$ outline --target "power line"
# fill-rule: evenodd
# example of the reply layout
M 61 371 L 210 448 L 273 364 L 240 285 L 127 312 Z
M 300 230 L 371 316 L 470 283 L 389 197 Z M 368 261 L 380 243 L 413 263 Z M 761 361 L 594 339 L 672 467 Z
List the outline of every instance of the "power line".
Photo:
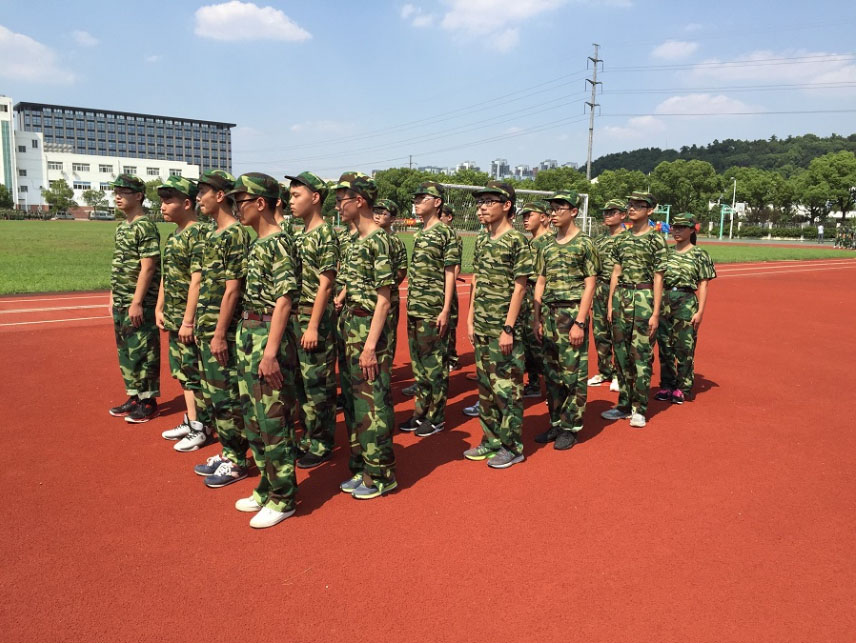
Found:
M 722 92 L 767 91 L 792 91 L 796 89 L 810 90 L 836 89 L 856 86 L 854 81 L 844 81 L 832 82 L 795 84 L 781 84 L 746 86 L 684 87 L 606 90 L 602 93 L 607 95 L 620 94 L 652 94 L 682 92 L 717 91 Z
M 760 59 L 752 59 L 695 63 L 655 65 L 646 65 L 606 68 L 603 73 L 616 72 L 683 69 L 690 68 L 734 68 L 763 66 L 768 66 L 836 62 L 855 60 L 855 54 L 851 54 L 818 55 L 791 57 L 783 57 Z
M 822 109 L 820 110 L 788 110 L 766 111 L 741 111 L 719 112 L 702 112 L 686 113 L 682 112 L 674 113 L 624 113 L 602 114 L 603 117 L 640 117 L 644 116 L 663 117 L 724 116 L 770 115 L 805 114 L 836 113 L 854 113 L 855 109 Z

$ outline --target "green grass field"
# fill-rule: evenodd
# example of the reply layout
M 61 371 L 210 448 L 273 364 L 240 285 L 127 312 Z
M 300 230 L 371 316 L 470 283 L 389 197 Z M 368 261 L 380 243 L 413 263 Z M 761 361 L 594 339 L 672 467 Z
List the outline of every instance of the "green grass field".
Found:
M 116 224 L 112 222 L 36 221 L 0 221 L 0 295 L 30 293 L 109 289 L 109 277 L 112 252 L 112 237 Z M 705 244 L 704 240 L 700 240 L 717 263 L 855 257 L 855 252 L 809 246 L 805 248 L 744 245 Z M 471 267 L 475 234 L 464 234 L 463 272 L 470 272 Z M 163 244 L 174 225 L 161 223 L 159 227 Z M 401 236 L 410 254 L 413 247 L 413 234 L 404 232 Z

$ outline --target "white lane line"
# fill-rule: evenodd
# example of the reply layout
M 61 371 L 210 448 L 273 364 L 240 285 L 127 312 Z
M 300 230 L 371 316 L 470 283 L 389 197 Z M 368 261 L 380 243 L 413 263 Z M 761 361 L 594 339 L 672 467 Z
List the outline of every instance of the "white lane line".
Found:
M 770 276 L 775 276 L 783 274 L 809 272 L 816 272 L 840 270 L 854 270 L 850 267 L 844 266 L 839 267 L 815 268 L 804 268 L 786 269 L 778 271 L 771 271 L 764 273 L 734 273 L 718 274 L 718 277 L 751 277 L 762 278 Z
M 51 323 L 68 322 L 101 319 L 111 319 L 111 316 L 94 316 L 92 317 L 72 318 L 51 320 L 33 321 L 9 323 L 0 323 L 0 327 L 4 327 L 26 325 L 44 324 Z
M 57 307 L 20 309 L 0 310 L 0 314 L 32 313 L 39 312 L 46 312 L 68 310 L 88 309 L 101 308 L 106 308 L 106 302 L 105 304 L 85 305 L 80 305 Z
M 808 266 L 841 265 L 855 265 L 855 260 L 843 259 L 841 260 L 821 260 L 813 261 L 777 262 L 758 264 L 734 263 L 719 263 L 715 264 L 725 269 L 755 269 L 759 270 L 783 267 Z
M 96 294 L 96 295 L 61 297 L 30 298 L 28 299 L 10 299 L 0 300 L 0 304 L 9 303 L 27 302 L 50 301 L 59 301 L 83 299 L 105 298 L 105 294 Z

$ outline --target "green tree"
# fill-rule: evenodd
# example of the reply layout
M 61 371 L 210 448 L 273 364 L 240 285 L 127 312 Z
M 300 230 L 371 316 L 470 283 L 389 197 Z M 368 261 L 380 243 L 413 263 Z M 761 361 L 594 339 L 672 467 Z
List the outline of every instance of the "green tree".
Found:
M 829 210 L 829 204 L 831 189 L 827 183 L 815 176 L 807 169 L 799 173 L 794 179 L 796 190 L 796 197 L 799 202 L 806 210 L 810 221 L 826 217 Z
M 81 196 L 84 202 L 94 210 L 106 209 L 108 205 L 108 202 L 104 191 L 89 189 L 83 192 Z
M 728 193 L 728 183 L 732 183 L 732 176 L 737 180 L 736 189 L 736 202 L 747 202 L 750 209 L 746 219 L 750 223 L 757 223 L 765 221 L 770 217 L 771 213 L 769 205 L 774 201 L 774 184 L 773 173 L 755 167 L 731 167 L 724 172 L 723 177 L 726 184 L 726 189 Z
M 625 199 L 632 191 L 645 189 L 648 181 L 644 173 L 638 170 L 616 169 L 618 170 L 604 170 L 590 186 L 590 211 L 600 208 L 611 199 Z
M 160 178 L 145 182 L 145 189 L 144 210 L 151 215 L 151 219 L 158 221 L 162 221 L 161 208 L 161 200 L 157 192 L 157 188 L 164 182 Z M 148 200 L 148 205 L 145 204 Z
M 583 193 L 589 193 L 591 187 L 584 174 L 570 167 L 560 167 L 552 169 L 544 170 L 537 173 L 534 183 L 534 189 L 541 190 L 546 190 L 556 192 L 570 188 Z
M 847 151 L 841 151 L 815 158 L 810 162 L 808 172 L 812 180 L 819 184 L 826 185 L 828 190 L 827 197 L 841 214 L 843 221 L 849 211 L 853 209 L 855 202 L 855 153 Z
M 672 162 L 661 162 L 650 174 L 651 190 L 660 204 L 670 204 L 672 213 L 689 212 L 699 215 L 707 211 L 708 201 L 720 194 L 722 181 L 711 164 L 705 161 L 679 159 Z
M 14 208 L 14 202 L 9 191 L 4 184 L 0 184 L 0 208 Z
M 49 211 L 53 213 L 65 211 L 78 205 L 74 200 L 74 192 L 65 179 L 60 180 L 52 181 L 48 189 L 42 188 L 41 191 L 42 196 L 49 206 Z

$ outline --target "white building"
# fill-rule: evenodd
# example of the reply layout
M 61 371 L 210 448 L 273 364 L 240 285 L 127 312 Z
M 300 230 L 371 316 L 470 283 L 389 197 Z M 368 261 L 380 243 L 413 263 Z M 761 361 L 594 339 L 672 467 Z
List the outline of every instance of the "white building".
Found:
M 17 190 L 14 131 L 13 124 L 13 103 L 11 98 L 0 95 L 0 183 L 5 186 L 14 200 Z

